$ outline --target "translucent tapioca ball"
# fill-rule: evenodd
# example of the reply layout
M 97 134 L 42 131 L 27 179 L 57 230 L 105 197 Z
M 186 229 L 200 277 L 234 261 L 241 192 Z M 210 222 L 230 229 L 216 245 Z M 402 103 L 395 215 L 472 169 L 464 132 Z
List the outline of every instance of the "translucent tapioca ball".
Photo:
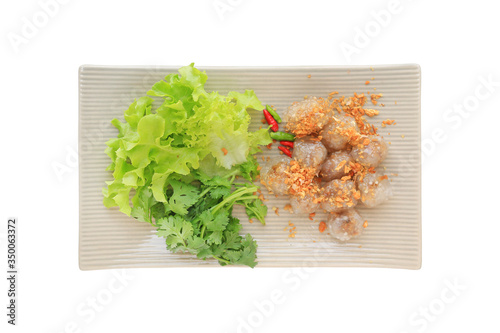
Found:
M 347 151 L 338 151 L 333 153 L 329 156 L 327 158 L 322 165 L 320 175 L 324 181 L 330 181 L 334 179 L 339 179 L 347 175 L 346 170 L 346 166 L 349 167 L 349 163 L 354 161 L 353 159 Z
M 393 194 L 392 189 L 391 183 L 387 176 L 383 175 L 380 171 L 373 173 L 369 173 L 365 175 L 362 181 L 357 180 L 356 184 L 360 192 L 361 197 L 360 198 L 363 203 L 366 207 L 372 208 L 377 206 L 387 201 Z
M 343 210 L 349 208 L 356 206 L 357 202 L 357 192 L 355 184 L 352 180 L 348 180 L 344 181 L 336 179 L 325 184 L 322 189 L 322 199 L 321 208 L 329 212 L 338 212 Z
M 343 115 L 335 114 L 331 122 L 324 127 L 320 134 L 323 143 L 330 153 L 331 152 L 346 149 L 350 140 L 352 136 L 359 135 L 359 129 L 354 118 L 347 115 Z
M 388 150 L 387 144 L 383 138 L 379 136 L 365 136 L 361 138 L 360 143 L 354 146 L 351 152 L 351 155 L 355 161 L 360 163 L 366 166 L 372 167 L 376 167 L 386 158 Z
M 341 241 L 346 241 L 357 236 L 361 235 L 364 229 L 364 222 L 362 218 L 359 214 L 355 209 L 349 209 L 336 213 L 331 213 L 328 218 L 327 223 L 327 228 L 330 235 Z
M 292 159 L 286 156 L 282 155 L 281 156 L 273 157 L 269 162 L 265 163 L 260 172 L 261 183 L 266 186 L 267 189 L 278 195 L 285 195 L 288 191 L 288 186 L 286 182 L 287 177 L 285 173 L 289 166 Z
M 287 123 L 285 127 L 287 132 L 291 132 L 300 137 L 319 133 L 324 126 L 330 121 L 329 103 L 322 98 L 311 97 L 299 102 L 295 102 L 284 112 L 284 119 Z
M 303 137 L 305 138 L 300 138 L 295 141 L 292 156 L 301 166 L 309 168 L 319 169 L 325 160 L 327 156 L 327 151 L 323 144 L 319 140 L 314 140 L 309 137 Z

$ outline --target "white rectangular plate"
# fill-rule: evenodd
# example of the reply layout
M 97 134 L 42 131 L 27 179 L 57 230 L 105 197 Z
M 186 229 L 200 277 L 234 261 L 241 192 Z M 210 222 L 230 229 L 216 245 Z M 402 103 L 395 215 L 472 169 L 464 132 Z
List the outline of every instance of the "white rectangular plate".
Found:
M 287 202 L 286 198 L 271 196 L 264 190 L 269 210 L 265 227 L 257 222 L 251 224 L 242 209 L 235 209 L 235 215 L 241 219 L 244 233 L 251 233 L 258 243 L 258 267 L 285 267 L 311 265 L 333 267 L 381 267 L 419 269 L 421 265 L 421 180 L 420 145 L 420 91 L 421 77 L 419 65 L 410 65 L 339 67 L 215 67 L 200 68 L 208 73 L 207 91 L 216 90 L 220 92 L 254 90 L 262 103 L 273 104 L 281 114 L 293 101 L 302 100 L 305 95 L 326 97 L 331 91 L 338 91 L 340 95 L 350 96 L 354 93 L 382 93 L 384 97 L 379 100 L 380 115 L 371 120 L 390 144 L 389 154 L 383 165 L 393 184 L 394 196 L 390 201 L 374 209 L 359 208 L 359 212 L 368 222 L 368 226 L 360 237 L 345 243 L 333 241 L 318 231 L 318 222 L 326 220 L 326 215 L 318 213 L 312 222 L 307 216 L 292 215 L 283 209 Z M 157 237 L 152 226 L 124 215 L 116 209 L 106 209 L 102 203 L 102 188 L 113 175 L 104 169 L 111 162 L 104 152 L 107 140 L 116 136 L 117 131 L 109 122 L 114 118 L 123 119 L 123 112 L 135 98 L 144 96 L 153 83 L 180 67 L 125 67 L 84 65 L 79 70 L 79 203 L 80 212 L 79 243 L 79 265 L 82 270 L 119 268 L 155 267 L 220 266 L 215 260 L 202 261 L 188 254 L 174 254 L 167 251 L 163 238 Z M 296 238 L 289 238 L 287 228 L 290 220 L 296 227 Z M 261 114 L 253 116 L 252 129 L 257 129 L 261 124 Z M 397 125 L 380 127 L 382 120 L 395 119 Z M 264 157 L 278 154 L 275 144 L 272 150 L 264 149 Z M 272 207 L 279 208 L 279 216 L 273 211 Z

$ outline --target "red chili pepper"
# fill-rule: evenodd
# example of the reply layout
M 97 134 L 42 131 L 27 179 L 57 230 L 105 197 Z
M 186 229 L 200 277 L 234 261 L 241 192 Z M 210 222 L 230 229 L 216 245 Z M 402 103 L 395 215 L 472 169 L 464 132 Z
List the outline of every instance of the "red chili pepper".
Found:
M 285 154 L 290 157 L 292 157 L 292 155 L 289 149 L 285 147 L 279 146 L 278 149 L 279 149 Z
M 272 131 L 276 132 L 279 130 L 279 126 L 277 122 L 272 116 L 265 108 L 263 111 L 263 113 L 265 118 L 268 124 L 272 126 L 271 127 Z
M 294 146 L 294 142 L 290 141 L 280 141 L 280 144 L 287 147 L 293 148 Z

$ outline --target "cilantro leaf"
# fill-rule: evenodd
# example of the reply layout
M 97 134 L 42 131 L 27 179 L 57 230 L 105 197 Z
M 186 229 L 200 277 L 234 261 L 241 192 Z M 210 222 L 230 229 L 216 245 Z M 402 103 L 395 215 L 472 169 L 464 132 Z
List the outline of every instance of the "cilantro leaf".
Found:
M 229 250 L 224 253 L 225 258 L 231 262 L 238 262 L 242 255 L 241 251 Z
M 153 217 L 155 221 L 157 221 L 168 216 L 168 214 L 169 210 L 165 208 L 165 204 L 161 202 L 156 202 L 151 208 L 151 216 Z
M 219 199 L 227 196 L 231 194 L 231 189 L 226 187 L 219 186 L 214 188 L 210 191 L 210 196 L 215 199 Z
M 208 231 L 223 231 L 228 223 L 229 223 L 229 218 L 226 212 L 222 211 L 219 211 L 215 216 L 212 214 L 213 219 L 212 217 L 210 220 L 205 220 L 205 225 Z
M 225 236 L 225 240 L 226 248 L 231 249 L 239 249 L 241 246 L 241 240 L 242 238 L 238 233 L 234 232 L 230 232 L 226 231 L 224 235 Z
M 240 173 L 241 176 L 247 180 L 252 181 L 259 173 L 258 169 L 259 165 L 256 159 L 254 158 L 249 158 L 246 162 L 239 165 Z
M 184 183 L 180 181 L 175 180 L 171 180 L 170 185 L 172 186 L 173 192 L 172 196 L 168 200 L 168 206 L 175 214 L 185 215 L 189 212 L 186 210 L 197 202 L 199 196 L 199 192 L 198 188 L 192 185 Z
M 245 210 L 249 218 L 257 218 L 263 224 L 265 224 L 265 215 L 266 217 L 268 211 L 268 207 L 264 204 L 262 202 L 259 198 L 249 202 L 244 202 Z
M 210 233 L 207 238 L 207 243 L 211 245 L 213 244 L 220 245 L 222 242 L 222 231 L 214 231 Z
M 235 263 L 249 266 L 253 268 L 257 265 L 256 258 L 257 258 L 256 253 L 257 249 L 257 245 L 256 241 L 252 238 L 250 234 L 247 234 L 244 239 L 242 243 L 243 247 L 243 249 L 241 253 L 241 257 Z
M 152 191 L 147 187 L 140 187 L 136 192 L 132 200 L 133 205 L 131 213 L 132 216 L 140 221 L 144 222 L 148 222 L 152 224 L 152 215 L 151 211 L 152 207 L 156 204 L 156 200 L 153 198 Z
M 174 251 L 180 248 L 180 250 L 184 250 L 187 246 L 188 239 L 193 236 L 193 229 L 192 224 L 177 215 L 164 218 L 158 221 L 159 227 L 157 233 L 158 236 L 165 237 L 167 246 L 170 250 Z
M 236 218 L 231 216 L 230 219 L 230 221 L 227 226 L 226 229 L 228 232 L 232 232 L 238 234 L 240 234 L 239 233 L 243 227 L 240 222 L 240 220 Z
M 199 258 L 206 258 L 210 256 L 211 256 L 211 251 L 209 246 L 205 241 L 204 239 L 200 237 L 195 236 L 187 240 L 187 249 L 191 254 L 195 254 Z

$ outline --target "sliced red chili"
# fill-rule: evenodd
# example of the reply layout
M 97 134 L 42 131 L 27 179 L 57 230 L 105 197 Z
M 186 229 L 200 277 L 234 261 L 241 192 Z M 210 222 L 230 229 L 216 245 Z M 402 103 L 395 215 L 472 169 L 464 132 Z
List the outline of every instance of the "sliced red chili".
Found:
M 279 149 L 285 154 L 290 157 L 292 157 L 292 155 L 289 149 L 285 147 L 281 146 L 279 146 L 278 149 Z
M 271 130 L 275 132 L 276 132 L 279 130 L 279 126 L 277 122 L 272 116 L 265 108 L 263 111 L 263 113 L 265 118 L 268 124 L 271 125 Z
M 280 144 L 287 147 L 293 148 L 294 146 L 294 142 L 290 141 L 280 141 Z

